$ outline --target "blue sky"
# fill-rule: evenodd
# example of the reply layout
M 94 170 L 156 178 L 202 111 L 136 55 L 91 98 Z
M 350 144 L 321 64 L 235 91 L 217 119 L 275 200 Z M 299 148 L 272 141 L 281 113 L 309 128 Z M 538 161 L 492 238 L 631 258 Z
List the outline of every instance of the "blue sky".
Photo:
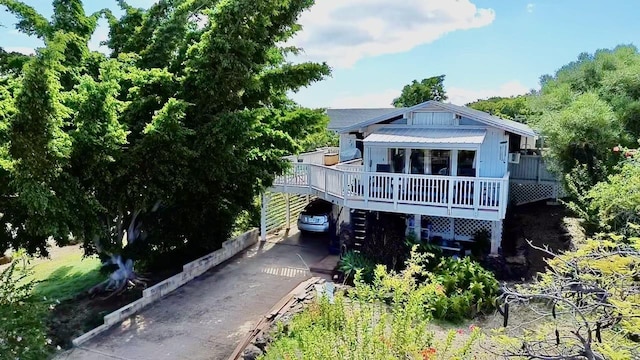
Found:
M 305 48 L 306 54 L 302 59 L 325 60 L 333 67 L 333 77 L 292 95 L 301 104 L 314 107 L 387 107 L 404 85 L 412 80 L 442 74 L 446 75 L 445 83 L 451 102 L 460 104 L 494 95 L 507 96 L 523 93 L 538 86 L 539 75 L 550 73 L 577 57 L 579 53 L 631 43 L 640 45 L 640 23 L 636 20 L 640 10 L 640 1 L 620 0 L 596 1 L 556 0 L 319 0 L 317 5 L 301 18 L 305 30 L 291 42 Z M 38 46 L 39 42 L 16 33 L 13 29 L 14 18 L 4 12 L 0 12 L 0 46 L 25 51 Z M 25 1 L 48 16 L 51 12 L 49 0 Z M 116 1 L 85 1 L 87 9 L 92 12 Z M 153 0 L 130 0 L 131 5 L 148 6 Z M 95 36 L 94 45 L 107 34 L 102 26 Z

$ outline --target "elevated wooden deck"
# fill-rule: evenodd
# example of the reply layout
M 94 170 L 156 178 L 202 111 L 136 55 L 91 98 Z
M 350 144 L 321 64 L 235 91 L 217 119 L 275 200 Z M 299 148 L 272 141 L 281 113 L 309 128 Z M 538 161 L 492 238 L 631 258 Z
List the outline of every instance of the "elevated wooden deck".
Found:
M 356 168 L 333 167 L 311 164 L 294 164 L 289 173 L 276 179 L 271 191 L 295 194 L 311 194 L 340 205 L 355 209 L 391 212 L 496 221 L 504 219 L 508 200 L 509 174 L 502 178 L 490 178 L 397 174 L 391 173 L 369 173 L 360 171 Z

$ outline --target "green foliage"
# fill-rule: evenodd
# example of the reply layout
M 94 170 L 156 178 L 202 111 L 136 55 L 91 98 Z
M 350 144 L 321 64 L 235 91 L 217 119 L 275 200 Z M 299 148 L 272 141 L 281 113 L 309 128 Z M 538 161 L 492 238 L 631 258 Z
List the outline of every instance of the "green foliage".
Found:
M 503 334 L 499 337 L 510 357 L 538 358 L 542 356 L 549 358 L 630 359 L 639 357 L 640 330 L 640 295 L 637 290 L 640 285 L 640 238 L 615 235 L 603 235 L 582 243 L 576 250 L 557 255 L 548 260 L 548 269 L 532 284 L 505 289 L 501 299 L 504 304 L 535 306 L 536 319 L 530 322 L 524 335 L 514 339 Z
M 326 124 L 323 120 L 324 127 L 320 129 L 313 130 L 313 132 L 306 136 L 300 143 L 301 148 L 303 152 L 310 152 L 314 151 L 319 148 L 326 147 L 339 147 L 339 136 L 336 132 L 326 129 Z
M 572 173 L 577 167 L 579 174 L 571 174 L 574 178 L 579 176 L 583 179 L 572 179 L 579 184 L 588 183 L 592 185 L 605 179 L 618 159 L 612 155 L 611 149 L 616 145 L 634 146 L 635 140 L 640 137 L 640 79 L 636 76 L 640 68 L 640 54 L 634 46 L 619 46 L 611 50 L 600 50 L 592 54 L 581 54 L 577 60 L 559 69 L 554 76 L 545 76 L 541 79 L 542 87 L 538 93 L 528 98 L 533 114 L 532 121 L 542 132 L 546 138 L 545 144 L 548 148 L 546 154 L 557 172 L 565 175 Z M 571 182 L 566 184 L 571 188 Z
M 410 232 L 406 238 L 405 242 L 406 248 L 413 253 L 419 254 L 421 255 L 419 264 L 425 271 L 433 271 L 443 256 L 442 248 L 426 241 L 421 241 L 417 235 L 413 232 Z
M 27 261 L 23 259 L 17 259 L 7 268 L 0 273 L 0 359 L 18 359 L 37 360 L 47 358 L 52 349 L 50 348 L 44 320 L 46 316 L 46 307 L 31 295 L 35 283 L 28 280 Z
M 407 296 L 419 296 L 423 305 L 423 316 L 457 322 L 467 318 L 472 318 L 478 313 L 492 310 L 494 301 L 498 293 L 498 283 L 492 273 L 484 269 L 477 263 L 468 258 L 461 260 L 450 258 L 443 258 L 433 271 L 427 271 L 424 266 L 432 256 L 428 254 L 417 252 L 414 247 L 405 269 L 400 272 L 388 271 L 384 266 L 378 265 L 374 272 L 373 280 L 368 282 L 360 276 L 356 277 L 356 292 L 359 297 L 374 299 L 387 302 L 391 301 L 398 302 L 408 301 Z
M 611 149 L 619 143 L 623 134 L 623 130 L 616 118 L 611 106 L 602 100 L 594 93 L 586 93 L 578 96 L 568 106 L 558 112 L 549 112 L 542 115 L 539 124 L 542 128 L 546 138 L 545 142 L 549 145 L 547 155 L 553 159 L 563 173 L 568 173 L 579 164 L 586 164 L 588 172 L 594 182 L 598 181 L 598 173 L 595 169 L 598 161 L 608 161 L 612 153 Z
M 489 231 L 485 229 L 482 229 L 475 232 L 473 236 L 473 241 L 471 250 L 473 255 L 477 258 L 484 256 L 490 252 L 491 242 L 491 235 Z
M 438 76 L 430 77 L 418 82 L 417 80 L 413 80 L 411 84 L 405 86 L 402 91 L 401 96 L 393 100 L 393 106 L 398 107 L 411 107 L 430 100 L 441 101 L 446 101 L 448 98 L 443 83 L 444 83 L 445 75 L 440 75 Z
M 320 360 L 339 359 L 370 359 L 374 360 L 407 359 L 469 359 L 473 357 L 472 347 L 482 335 L 479 329 L 472 329 L 468 338 L 454 342 L 459 335 L 452 329 L 443 341 L 435 340 L 433 332 L 428 329 L 428 319 L 424 316 L 421 293 L 411 291 L 406 297 L 396 298 L 387 306 L 356 293 L 350 295 L 348 303 L 341 294 L 335 296 L 333 304 L 324 297 L 317 303 L 312 305 L 285 325 L 281 325 L 273 343 L 269 346 L 266 354 L 259 359 L 316 359 Z
M 587 212 L 595 215 L 588 217 L 590 219 L 598 219 L 598 227 L 603 230 L 617 233 L 629 236 L 640 236 L 638 229 L 632 224 L 640 224 L 640 163 L 636 160 L 632 160 L 624 163 L 617 172 L 616 174 L 610 176 L 604 181 L 597 184 L 589 190 L 586 196 L 588 202 Z
M 530 104 L 529 95 L 520 95 L 522 96 L 504 97 L 493 97 L 483 100 L 479 100 L 465 105 L 471 108 L 488 113 L 495 116 L 505 119 L 514 120 L 519 122 L 526 123 L 533 113 Z
M 0 79 L 0 153 L 2 197 L 0 201 L 3 228 L 0 246 L 25 247 L 29 253 L 46 253 L 47 239 L 53 237 L 59 245 L 68 243 L 71 238 L 83 241 L 86 249 L 105 257 L 122 253 L 126 258 L 145 259 L 144 264 L 166 266 L 192 259 L 217 248 L 229 236 L 238 217 L 254 210 L 255 197 L 288 167 L 282 157 L 326 140 L 317 131 L 325 125 L 324 111 L 301 108 L 286 96 L 330 74 L 327 64 L 308 63 L 292 64 L 286 61 L 287 48 L 280 47 L 299 30 L 297 17 L 314 2 L 279 0 L 206 2 L 186 0 L 156 2 L 148 9 L 135 9 L 120 1 L 125 13 L 118 19 L 108 11 L 85 15 L 81 0 L 53 0 L 53 16 L 49 21 L 29 6 L 15 0 L 0 0 L 0 4 L 18 17 L 18 30 L 43 39 L 45 46 L 30 58 L 20 75 L 15 71 Z M 109 57 L 89 50 L 87 44 L 101 15 L 108 18 L 111 35 L 106 42 L 112 51 Z
M 23 66 L 30 60 L 30 56 L 26 55 L 16 52 L 7 52 L 0 47 L 0 76 L 5 75 L 14 75 L 19 74 L 22 70 Z
M 441 297 L 435 305 L 434 313 L 436 318 L 453 321 L 457 321 L 475 316 L 475 312 L 486 312 L 494 309 L 493 301 L 498 294 L 499 285 L 493 274 L 468 257 L 461 260 L 445 257 L 432 274 L 432 280 L 444 287 L 445 297 Z
M 355 279 L 356 273 L 360 272 L 361 278 L 365 281 L 371 281 L 373 277 L 373 273 L 375 266 L 374 262 L 360 252 L 350 251 L 343 255 L 338 264 L 338 268 L 344 275 L 346 281 L 351 281 Z

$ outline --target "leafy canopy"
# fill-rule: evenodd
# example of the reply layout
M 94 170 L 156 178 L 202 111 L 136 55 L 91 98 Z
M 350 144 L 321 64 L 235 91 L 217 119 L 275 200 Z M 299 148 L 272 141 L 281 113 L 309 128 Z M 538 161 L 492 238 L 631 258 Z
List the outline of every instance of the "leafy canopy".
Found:
M 448 98 L 443 83 L 444 83 L 445 75 L 441 75 L 432 77 L 421 80 L 419 83 L 417 80 L 413 80 L 411 84 L 406 85 L 403 89 L 401 95 L 397 98 L 393 100 L 393 106 L 398 107 L 411 107 L 430 100 L 441 101 L 446 101 Z
M 185 261 L 218 247 L 231 231 L 237 215 L 252 207 L 255 196 L 273 181 L 273 175 L 287 169 L 282 156 L 301 150 L 301 142 L 316 131 L 324 119 L 323 111 L 301 108 L 286 96 L 330 74 L 326 64 L 288 62 L 285 55 L 292 50 L 280 46 L 300 28 L 296 23 L 300 13 L 312 5 L 314 1 L 260 0 L 199 1 L 195 0 L 160 0 L 148 9 L 137 9 L 119 0 L 125 14 L 119 18 L 105 10 L 87 16 L 80 0 L 54 0 L 54 14 L 49 21 L 23 2 L 0 0 L 18 19 L 17 30 L 44 40 L 45 45 L 28 61 L 22 73 L 10 72 L 0 79 L 0 156 L 2 167 L 0 210 L 3 226 L 0 246 L 24 247 L 31 253 L 46 253 L 46 240 L 51 237 L 63 245 L 73 238 L 84 241 L 86 249 L 106 256 L 122 253 L 125 258 L 141 259 L 148 265 Z M 101 15 L 108 19 L 111 34 L 106 42 L 111 51 L 109 56 L 89 50 L 87 44 Z
M 529 95 L 520 95 L 522 96 L 506 97 L 493 97 L 483 100 L 479 100 L 465 105 L 477 110 L 482 111 L 501 118 L 526 123 L 528 118 L 533 114 L 529 102 Z

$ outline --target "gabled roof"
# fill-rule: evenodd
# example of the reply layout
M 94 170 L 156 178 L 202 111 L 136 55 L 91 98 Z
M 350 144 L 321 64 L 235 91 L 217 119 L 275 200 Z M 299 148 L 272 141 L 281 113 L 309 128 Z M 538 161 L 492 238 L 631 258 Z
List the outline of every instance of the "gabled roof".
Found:
M 471 119 L 515 134 L 530 137 L 535 137 L 538 135 L 530 127 L 524 124 L 513 121 L 500 118 L 481 111 L 462 106 L 446 103 L 439 102 L 431 100 L 409 108 L 398 109 L 392 112 L 368 119 L 341 129 L 340 132 L 344 133 L 357 130 L 364 127 L 371 125 L 402 115 L 407 112 L 415 111 L 420 109 L 433 107 L 452 112 Z
M 329 130 L 339 131 L 347 127 L 375 118 L 397 111 L 400 108 L 363 108 L 361 109 L 327 109 L 327 114 L 330 120 L 328 127 Z

